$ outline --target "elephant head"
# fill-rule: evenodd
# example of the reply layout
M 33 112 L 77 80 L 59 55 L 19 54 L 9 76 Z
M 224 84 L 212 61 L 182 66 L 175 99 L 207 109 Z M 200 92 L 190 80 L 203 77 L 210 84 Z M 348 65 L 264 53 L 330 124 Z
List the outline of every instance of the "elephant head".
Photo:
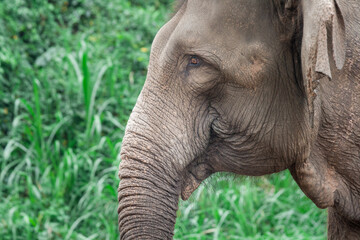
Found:
M 321 208 L 334 207 L 339 198 L 336 174 L 326 161 L 317 161 L 312 157 L 313 149 L 318 149 L 317 144 L 322 125 L 322 110 L 321 85 L 338 76 L 345 63 L 345 22 L 340 8 L 335 0 L 268 0 L 186 0 L 179 1 L 176 13 L 157 34 L 152 46 L 147 79 L 129 120 L 121 151 L 119 198 L 119 228 L 122 239 L 172 239 L 179 196 L 186 200 L 203 180 L 215 172 L 230 172 L 243 175 L 258 176 L 290 169 L 295 179 L 306 194 Z

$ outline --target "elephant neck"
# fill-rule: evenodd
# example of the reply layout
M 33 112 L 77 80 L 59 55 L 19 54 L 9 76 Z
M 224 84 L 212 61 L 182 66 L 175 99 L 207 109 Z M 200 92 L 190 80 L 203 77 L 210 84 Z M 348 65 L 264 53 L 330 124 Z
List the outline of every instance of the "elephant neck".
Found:
M 320 84 L 319 97 L 321 97 L 318 130 L 315 140 L 311 147 L 309 160 L 300 168 L 302 172 L 307 173 L 311 172 L 307 169 L 310 165 L 313 170 L 312 179 L 308 180 L 298 180 L 302 183 L 304 192 L 320 207 L 330 207 L 333 215 L 328 217 L 336 219 L 330 223 L 332 229 L 337 229 L 331 235 L 337 236 L 340 227 L 335 228 L 336 222 L 352 225 L 349 222 L 360 224 L 360 180 L 359 176 L 360 158 L 359 154 L 360 150 L 360 82 L 355 82 L 350 75 L 345 74 L 349 66 L 347 62 L 344 71 L 335 72 L 331 81 L 325 77 Z M 334 237 L 330 239 L 360 239 L 359 235 L 355 238 L 348 238 Z M 349 228 L 349 232 L 355 231 L 354 233 L 358 234 L 359 229 L 353 229 Z M 328 201 L 323 205 L 325 199 Z
M 338 213 L 335 208 L 329 208 L 328 211 L 328 239 L 331 240 L 345 239 L 348 240 L 355 240 L 360 239 L 360 221 L 358 222 L 353 222 L 349 221 Z

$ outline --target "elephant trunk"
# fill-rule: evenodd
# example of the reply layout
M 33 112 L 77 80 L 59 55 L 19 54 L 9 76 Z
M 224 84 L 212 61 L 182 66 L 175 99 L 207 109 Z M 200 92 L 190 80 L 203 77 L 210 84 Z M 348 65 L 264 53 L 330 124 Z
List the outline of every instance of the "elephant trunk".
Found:
M 122 239 L 172 239 L 178 205 L 178 200 L 183 187 L 183 181 L 184 171 L 188 164 L 205 149 L 209 137 L 211 120 L 203 119 L 206 114 L 206 104 L 196 105 L 189 103 L 184 96 L 177 96 L 168 89 L 160 94 L 146 88 L 146 83 L 137 103 L 133 110 L 127 125 L 121 149 L 121 161 L 119 173 L 120 181 L 118 198 L 119 204 L 118 212 L 119 216 L 119 228 Z M 187 113 L 181 111 L 181 105 L 187 106 Z M 182 100 L 175 105 L 174 98 Z M 199 113 L 205 113 L 200 117 L 193 117 Z M 204 127 L 198 128 L 193 126 L 200 126 L 200 122 Z M 162 85 L 154 89 L 162 89 Z M 183 188 L 188 192 L 188 188 Z
M 162 167 L 150 164 L 148 163 L 154 159 L 149 159 L 147 155 L 140 158 L 130 158 L 123 156 L 119 174 L 121 180 L 118 191 L 118 198 L 119 202 L 118 213 L 119 228 L 121 236 L 120 239 L 172 239 L 176 217 L 176 213 L 178 206 L 178 198 L 179 194 L 178 189 L 179 181 L 170 174 L 165 172 Z M 136 149 L 137 153 L 140 150 Z

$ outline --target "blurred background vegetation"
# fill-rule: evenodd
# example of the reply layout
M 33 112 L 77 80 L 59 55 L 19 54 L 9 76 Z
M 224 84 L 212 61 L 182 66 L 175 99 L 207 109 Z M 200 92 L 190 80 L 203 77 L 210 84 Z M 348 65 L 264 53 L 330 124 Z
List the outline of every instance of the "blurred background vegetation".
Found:
M 117 229 L 117 198 L 119 151 L 127 119 L 145 80 L 150 48 L 153 37 L 169 16 L 172 4 L 170 0 L 14 0 L 0 2 L 0 239 L 117 239 L 119 235 Z M 175 239 L 325 239 L 326 213 L 317 209 L 303 194 L 292 180 L 288 172 L 252 180 L 248 178 L 235 179 L 221 175 L 215 175 L 199 188 L 187 202 L 180 202 L 175 233 Z

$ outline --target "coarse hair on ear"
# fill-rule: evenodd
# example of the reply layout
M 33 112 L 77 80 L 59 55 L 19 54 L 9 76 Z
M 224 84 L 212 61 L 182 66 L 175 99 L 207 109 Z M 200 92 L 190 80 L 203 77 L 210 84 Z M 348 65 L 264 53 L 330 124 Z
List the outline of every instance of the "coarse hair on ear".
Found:
M 309 118 L 311 126 L 314 127 L 314 119 L 318 113 L 316 111 L 316 107 L 314 103 L 317 100 L 319 80 L 323 78 L 332 79 L 332 72 L 333 66 L 331 58 L 333 58 L 337 69 L 342 69 L 345 61 L 345 24 L 343 16 L 336 0 L 302 0 L 303 29 L 303 33 L 301 45 L 301 60 L 303 81 L 305 93 L 309 110 Z M 330 52 L 332 56 L 328 56 Z

